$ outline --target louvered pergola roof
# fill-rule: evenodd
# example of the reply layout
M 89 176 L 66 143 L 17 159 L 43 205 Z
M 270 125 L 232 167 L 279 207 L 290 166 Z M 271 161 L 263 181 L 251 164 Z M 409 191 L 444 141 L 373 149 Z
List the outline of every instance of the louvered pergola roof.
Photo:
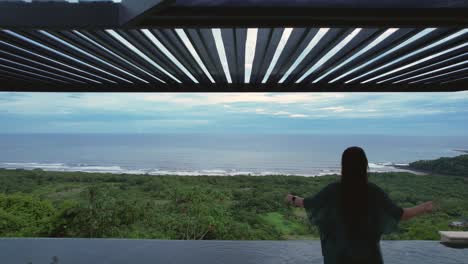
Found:
M 430 1 L 433 6 L 422 8 L 403 6 L 353 8 L 349 7 L 321 8 L 319 0 L 313 5 L 305 1 L 293 1 L 286 4 L 276 0 L 261 7 L 251 1 L 216 3 L 212 1 L 124 1 L 120 3 L 108 2 L 66 3 L 62 2 L 0 3 L 0 91 L 92 91 L 139 92 L 162 91 L 172 92 L 251 91 L 304 91 L 308 92 L 327 91 L 447 91 L 468 90 L 468 28 L 466 3 L 458 2 L 449 7 L 439 7 L 440 1 Z M 391 10 L 405 14 L 412 9 L 416 16 L 396 16 Z M 369 1 L 356 1 L 369 5 Z M 441 15 L 429 18 L 436 13 Z

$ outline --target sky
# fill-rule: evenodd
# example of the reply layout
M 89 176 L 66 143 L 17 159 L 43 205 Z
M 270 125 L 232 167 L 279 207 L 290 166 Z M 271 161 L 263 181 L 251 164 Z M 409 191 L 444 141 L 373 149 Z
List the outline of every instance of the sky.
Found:
M 233 133 L 278 134 L 351 134 L 445 136 L 468 135 L 468 92 L 442 93 L 209 93 L 26 93 L 10 93 L 2 92 L 0 96 L 0 133 Z

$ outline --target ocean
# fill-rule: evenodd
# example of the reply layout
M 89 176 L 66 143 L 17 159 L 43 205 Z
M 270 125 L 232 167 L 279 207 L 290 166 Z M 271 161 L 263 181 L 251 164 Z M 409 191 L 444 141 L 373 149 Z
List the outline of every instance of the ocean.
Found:
M 360 146 L 365 149 L 370 163 L 370 170 L 376 172 L 402 171 L 394 165 L 404 165 L 417 160 L 456 156 L 462 153 L 456 150 L 468 150 L 468 137 L 397 136 L 367 135 L 280 135 L 232 134 L 20 134 L 0 135 L 0 168 L 15 169 L 32 169 L 39 168 L 52 171 L 72 171 L 137 174 L 166 175 L 220 175 L 224 176 L 245 175 L 284 175 L 317 176 L 331 174 L 339 174 L 341 155 L 344 149 L 350 146 Z

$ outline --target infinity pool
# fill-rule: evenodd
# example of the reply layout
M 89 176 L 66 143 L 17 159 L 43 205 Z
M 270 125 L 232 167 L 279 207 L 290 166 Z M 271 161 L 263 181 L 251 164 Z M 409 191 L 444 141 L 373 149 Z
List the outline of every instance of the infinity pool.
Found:
M 141 264 L 152 263 L 170 264 L 174 263 L 207 264 L 215 263 L 232 264 L 248 263 L 257 264 L 306 264 L 323 263 L 319 241 L 182 241 L 148 240 L 89 239 L 0 239 L 0 263 L 11 264 L 76 264 L 80 263 L 119 264 L 136 263 Z M 406 263 L 419 264 L 468 264 L 468 249 L 460 249 L 448 248 L 436 241 L 383 241 L 381 245 L 386 264 Z

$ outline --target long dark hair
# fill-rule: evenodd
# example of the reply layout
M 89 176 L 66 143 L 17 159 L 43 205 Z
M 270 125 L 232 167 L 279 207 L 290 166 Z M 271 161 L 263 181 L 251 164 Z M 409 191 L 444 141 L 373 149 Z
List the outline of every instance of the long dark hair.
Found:
M 342 159 L 342 170 L 341 183 L 344 224 L 345 224 L 345 231 L 349 238 L 353 239 L 358 238 L 360 230 L 356 227 L 366 223 L 362 220 L 367 219 L 368 209 L 368 190 L 367 192 L 368 177 L 367 173 L 368 167 L 368 161 L 365 153 L 363 149 L 359 147 L 350 147 L 343 152 Z

